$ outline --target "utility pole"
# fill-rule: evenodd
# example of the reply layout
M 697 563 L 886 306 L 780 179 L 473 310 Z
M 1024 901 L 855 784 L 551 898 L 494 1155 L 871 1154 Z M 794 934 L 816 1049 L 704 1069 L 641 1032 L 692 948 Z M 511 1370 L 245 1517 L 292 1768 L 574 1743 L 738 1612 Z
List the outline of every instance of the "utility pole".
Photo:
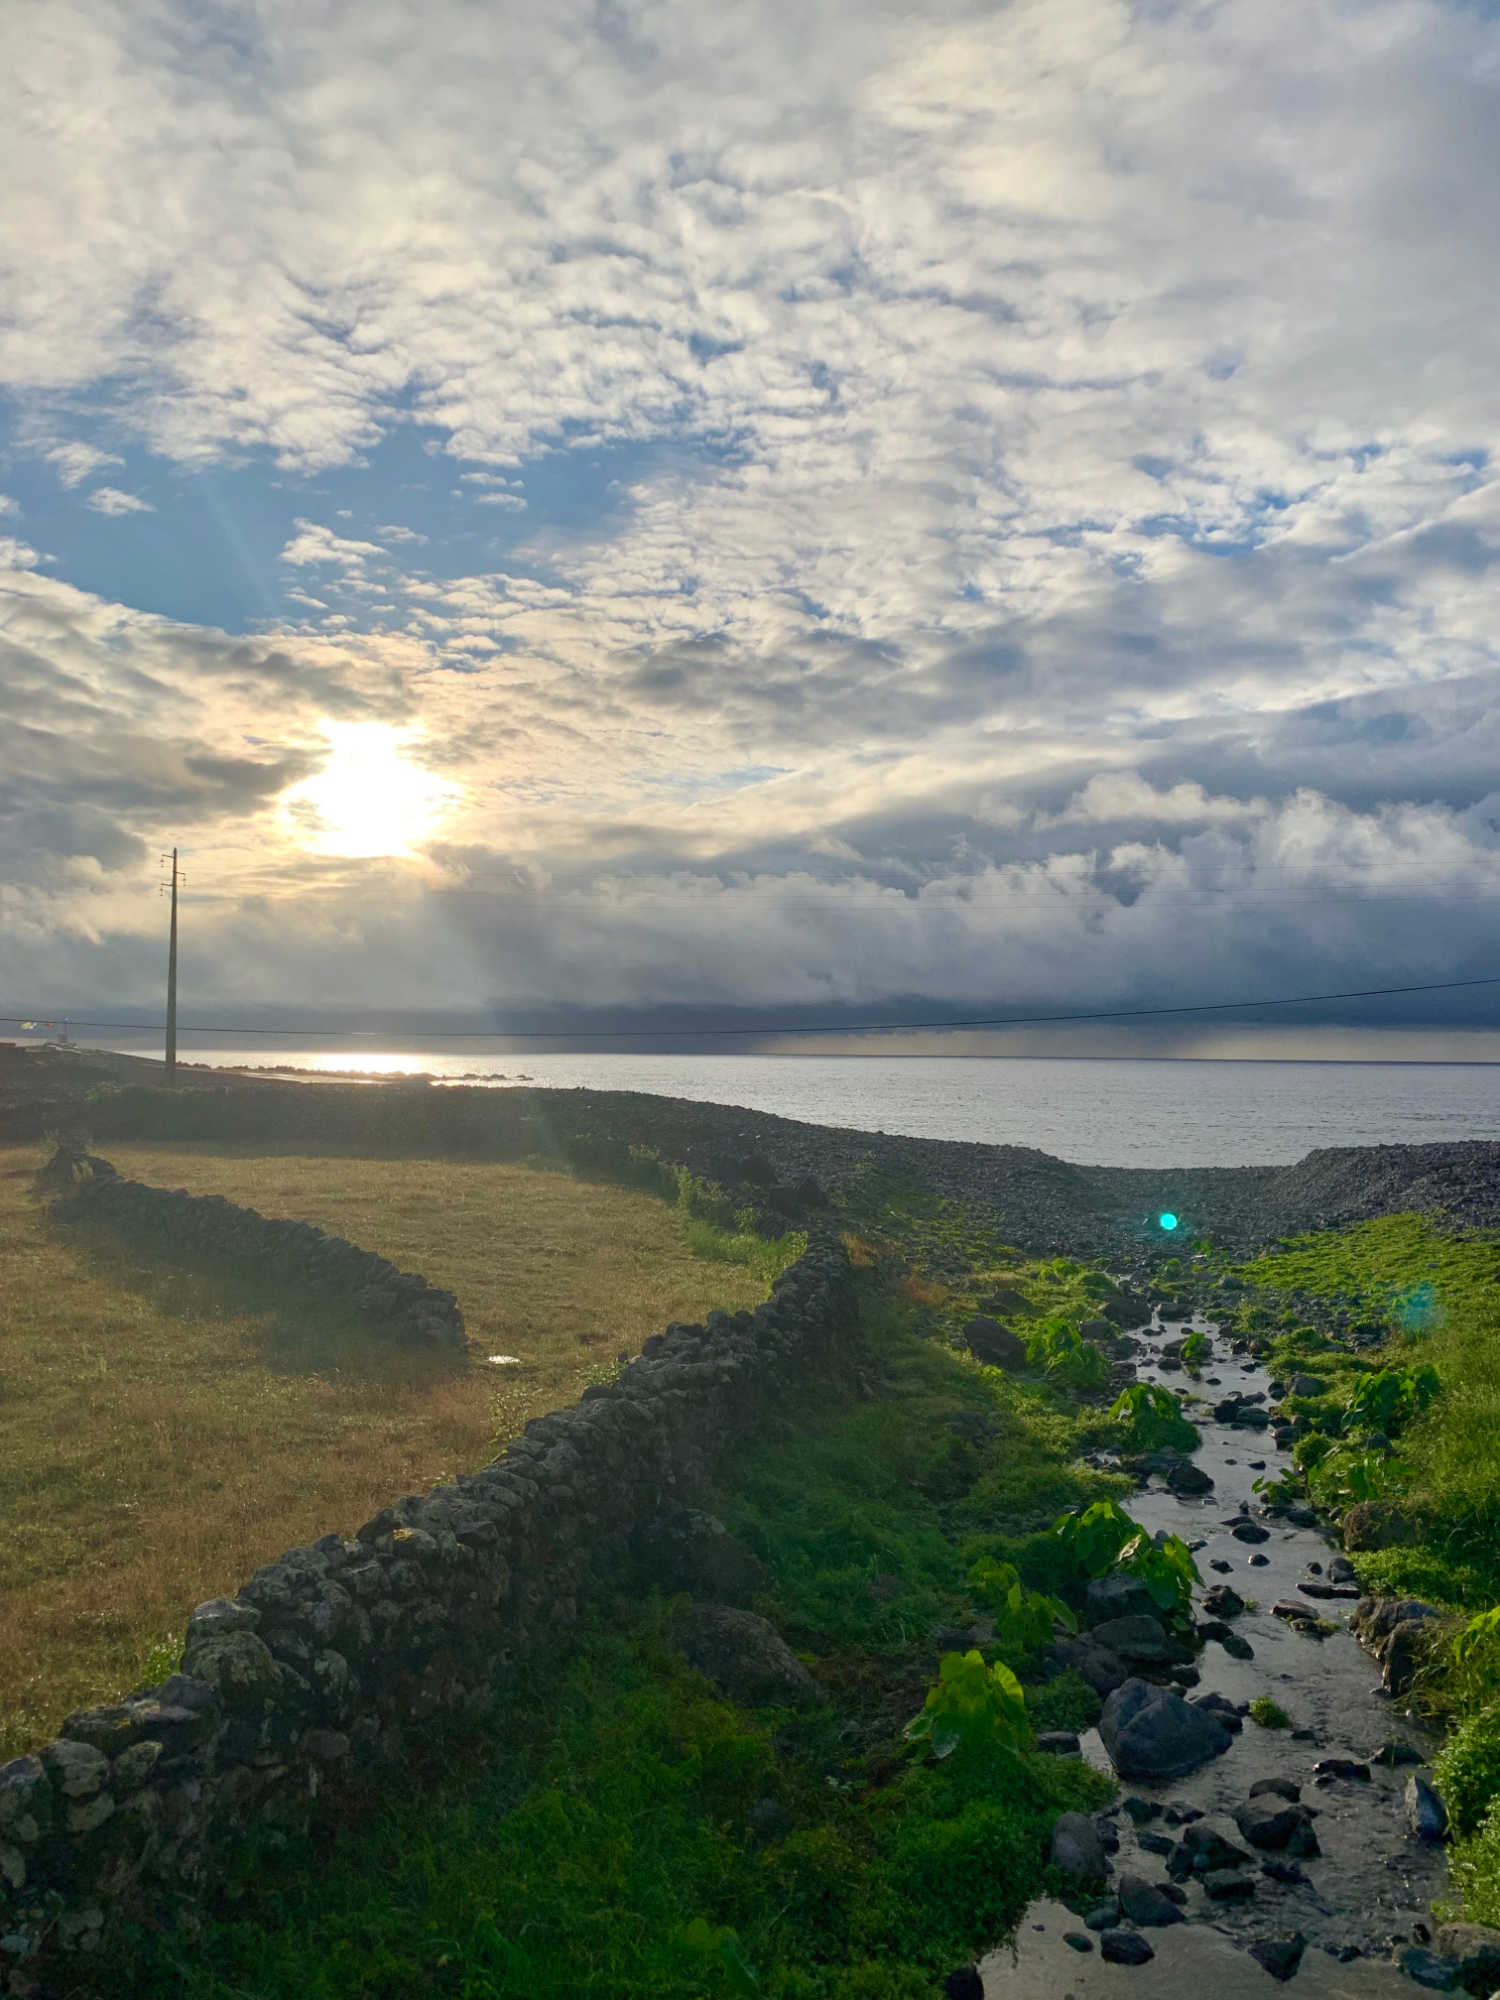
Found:
M 174 847 L 171 854 L 169 951 L 166 1010 L 165 1047 L 165 1062 L 166 1082 L 170 1086 L 175 1084 L 176 1058 L 177 967 L 178 951 L 178 850 Z

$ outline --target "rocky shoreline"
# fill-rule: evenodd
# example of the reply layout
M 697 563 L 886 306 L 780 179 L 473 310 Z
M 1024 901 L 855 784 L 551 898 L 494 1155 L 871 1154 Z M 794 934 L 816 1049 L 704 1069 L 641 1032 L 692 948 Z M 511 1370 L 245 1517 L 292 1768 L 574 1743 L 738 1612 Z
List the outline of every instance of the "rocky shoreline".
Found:
M 812 1179 L 837 1199 L 871 1173 L 983 1211 L 1002 1236 L 1028 1251 L 1100 1256 L 1140 1268 L 1167 1247 L 1155 1218 L 1165 1208 L 1179 1217 L 1182 1237 L 1202 1236 L 1242 1254 L 1295 1234 L 1410 1209 L 1446 1215 L 1467 1227 L 1500 1228 L 1500 1142 L 1316 1149 L 1289 1166 L 1163 1170 L 1083 1166 L 1031 1148 L 928 1139 L 811 1124 L 746 1108 L 627 1092 L 536 1089 L 518 1084 L 503 1090 L 320 1080 L 314 1093 L 302 1082 L 199 1070 L 179 1077 L 178 1093 L 213 1107 L 231 1137 L 238 1111 L 268 1111 L 272 1095 L 296 1109 L 290 1129 L 309 1144 L 325 1122 L 332 1133 L 351 1115 L 366 1116 L 372 1099 L 393 1100 L 413 1130 L 451 1126 L 464 1151 L 513 1149 L 517 1127 L 556 1122 L 592 1137 L 649 1149 L 753 1202 L 762 1189 L 747 1165 L 790 1187 Z M 90 1051 L 56 1052 L 0 1044 L 0 1133 L 23 1139 L 107 1114 L 90 1096 L 101 1086 L 160 1089 L 163 1068 L 155 1061 Z M 149 1137 L 110 1126 L 104 1136 Z

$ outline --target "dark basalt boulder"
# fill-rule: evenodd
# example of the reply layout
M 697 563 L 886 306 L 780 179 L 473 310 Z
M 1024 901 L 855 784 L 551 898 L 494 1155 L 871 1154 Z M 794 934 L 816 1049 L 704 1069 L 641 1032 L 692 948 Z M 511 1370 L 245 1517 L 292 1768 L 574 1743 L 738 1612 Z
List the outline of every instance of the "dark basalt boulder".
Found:
M 1063 1813 L 1054 1825 L 1049 1856 L 1051 1864 L 1064 1873 L 1081 1879 L 1102 1878 L 1107 1871 L 1108 1863 L 1100 1833 L 1095 1821 L 1086 1813 L 1073 1811 Z
M 1041 1311 L 1039 1307 L 1019 1291 L 1008 1287 L 1001 1287 L 979 1302 L 982 1312 L 989 1315 L 1032 1316 Z
M 1435 1843 L 1446 1839 L 1448 1831 L 1448 1815 L 1442 1800 L 1435 1790 L 1421 1777 L 1413 1775 L 1408 1778 L 1404 1792 L 1403 1809 L 1409 1831 L 1422 1841 Z
M 731 1698 L 751 1706 L 812 1706 L 822 1699 L 816 1683 L 769 1622 L 753 1613 L 718 1604 L 694 1605 L 674 1626 L 674 1640 L 688 1661 Z
M 1093 1579 L 1086 1585 L 1083 1615 L 1085 1624 L 1096 1628 L 1106 1622 L 1144 1615 L 1154 1617 L 1157 1610 L 1156 1604 L 1145 1584 L 1136 1577 L 1120 1574 Z
M 1240 1839 L 1236 1823 L 1226 1818 L 1214 1816 L 1196 1821 L 1185 1828 L 1176 1852 L 1182 1872 L 1200 1875 L 1236 1870 L 1249 1864 L 1254 1857 Z
M 1433 1941 L 1436 1949 L 1444 1958 L 1457 1962 L 1460 1985 L 1470 1994 L 1487 1995 L 1500 1988 L 1500 1930 L 1479 1924 L 1456 1922 L 1440 1926 Z
M 1275 1980 L 1283 1984 L 1292 1978 L 1300 1966 L 1308 1941 L 1302 1933 L 1296 1933 L 1290 1938 L 1275 1940 L 1261 1940 L 1249 1945 L 1249 1955 Z
M 1100 1737 L 1118 1773 L 1123 1777 L 1165 1778 L 1185 1775 L 1225 1751 L 1233 1740 L 1231 1734 L 1213 1714 L 1184 1700 L 1180 1695 L 1138 1679 L 1129 1679 L 1107 1698 L 1099 1726 Z
M 1141 1928 L 1164 1927 L 1185 1921 L 1182 1912 L 1163 1890 L 1137 1875 L 1125 1873 L 1120 1876 L 1117 1889 L 1118 1899 L 1124 1915 L 1131 1923 Z
M 670 1593 L 684 1591 L 692 1595 L 748 1610 L 758 1589 L 764 1588 L 768 1575 L 760 1561 L 723 1526 L 716 1516 L 684 1507 L 658 1515 L 641 1534 L 640 1559 L 647 1580 Z
M 1245 1840 L 1254 1848 L 1267 1851 L 1289 1851 L 1298 1858 L 1310 1858 L 1320 1851 L 1311 1823 L 1313 1815 L 1310 1808 L 1266 1793 L 1252 1798 L 1235 1812 L 1235 1822 Z
M 1440 1629 L 1445 1615 L 1429 1603 L 1411 1598 L 1361 1598 L 1350 1620 L 1352 1629 L 1381 1664 L 1383 1684 L 1390 1694 L 1404 1694 L 1410 1689 Z
M 1152 1946 L 1139 1932 L 1125 1929 L 1109 1929 L 1100 1934 L 1100 1953 L 1105 1962 L 1130 1966 L 1138 1966 L 1150 1962 L 1155 1956 Z
M 1423 1539 L 1423 1525 L 1402 1502 L 1394 1500 L 1369 1500 L 1356 1503 L 1345 1512 L 1340 1523 L 1340 1534 L 1344 1550 L 1355 1553 L 1416 1544 Z
M 1124 1661 L 1104 1647 L 1095 1643 L 1091 1634 L 1078 1639 L 1060 1638 L 1054 1644 L 1051 1652 L 1060 1665 L 1075 1670 L 1099 1696 L 1105 1697 L 1117 1690 L 1130 1678 L 1130 1669 Z
M 1200 1467 L 1191 1463 L 1185 1463 L 1174 1468 L 1167 1474 L 1166 1483 L 1171 1491 L 1181 1497 L 1196 1497 L 1212 1491 L 1215 1483 L 1212 1477 Z
M 1024 1368 L 1026 1361 L 1026 1347 L 1020 1337 L 995 1319 L 980 1314 L 969 1321 L 963 1330 L 962 1339 L 971 1354 L 983 1364 L 1012 1372 Z
M 1091 1643 L 1102 1646 L 1124 1660 L 1154 1663 L 1170 1659 L 1173 1650 L 1161 1620 L 1151 1613 L 1140 1612 L 1114 1618 L 1095 1626 L 1089 1635 Z

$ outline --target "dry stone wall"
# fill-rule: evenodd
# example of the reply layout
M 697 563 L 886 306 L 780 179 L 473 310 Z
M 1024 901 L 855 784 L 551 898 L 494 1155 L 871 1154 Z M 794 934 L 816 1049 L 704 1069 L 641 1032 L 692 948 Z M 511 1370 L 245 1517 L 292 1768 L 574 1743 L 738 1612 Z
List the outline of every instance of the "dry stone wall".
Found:
M 463 1317 L 454 1294 L 431 1285 L 423 1275 L 402 1271 L 382 1257 L 308 1223 L 267 1217 L 218 1196 L 195 1196 L 184 1190 L 167 1190 L 121 1177 L 107 1161 L 91 1155 L 62 1151 L 43 1173 L 59 1191 L 53 1211 L 66 1220 L 104 1228 L 134 1248 L 165 1262 L 248 1278 L 294 1297 L 338 1305 L 384 1336 L 415 1344 L 463 1349 L 465 1337 Z
M 761 1307 L 656 1334 L 614 1381 L 589 1389 L 575 1407 L 534 1420 L 493 1464 L 424 1495 L 397 1500 L 349 1538 L 332 1533 L 261 1568 L 233 1598 L 200 1605 L 189 1623 L 181 1670 L 162 1684 L 69 1717 L 58 1739 L 0 1768 L 0 1993 L 40 1996 L 64 1973 L 72 1991 L 107 1961 L 111 1936 L 124 1921 L 190 1926 L 230 1854 L 256 1827 L 304 1823 L 332 1775 L 400 1761 L 434 1717 L 478 1720 L 502 1702 L 518 1665 L 563 1646 L 588 1595 L 619 1585 L 643 1533 L 662 1511 L 694 1498 L 729 1452 L 811 1374 L 853 1371 L 857 1323 L 853 1275 L 841 1243 L 824 1236 L 781 1276 Z

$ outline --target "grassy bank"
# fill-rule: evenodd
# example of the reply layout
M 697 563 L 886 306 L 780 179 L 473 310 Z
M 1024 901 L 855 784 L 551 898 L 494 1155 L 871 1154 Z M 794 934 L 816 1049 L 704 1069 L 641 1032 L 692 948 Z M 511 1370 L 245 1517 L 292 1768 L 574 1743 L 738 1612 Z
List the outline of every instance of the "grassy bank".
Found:
M 1309 1326 L 1281 1326 L 1270 1340 L 1273 1364 L 1288 1381 L 1301 1374 L 1308 1393 L 1289 1395 L 1285 1405 L 1304 1433 L 1293 1450 L 1313 1499 L 1340 1518 L 1361 1583 L 1376 1593 L 1421 1597 L 1451 1615 L 1437 1631 L 1413 1697 L 1447 1721 L 1451 1730 L 1436 1772 L 1459 1838 L 1451 1856 L 1451 1874 L 1466 1915 L 1500 1925 L 1500 1573 L 1500 1241 L 1490 1235 L 1439 1229 L 1428 1216 L 1400 1215 L 1296 1240 L 1277 1253 L 1238 1267 L 1268 1318 L 1291 1292 L 1336 1303 L 1390 1333 L 1378 1349 L 1355 1348 Z
M 227 1301 L 210 1287 L 52 1231 L 29 1194 L 44 1148 L 0 1152 L 0 1264 L 7 1308 L 0 1322 L 0 1501 L 8 1531 L 0 1543 L 0 1760 L 45 1737 L 72 1707 L 118 1694 L 142 1678 L 154 1646 L 177 1639 L 194 1602 L 236 1588 L 262 1561 L 335 1528 L 351 1529 L 397 1495 L 422 1490 L 488 1458 L 532 1416 L 574 1401 L 583 1386 L 667 1322 L 756 1303 L 796 1245 L 728 1237 L 645 1194 L 501 1164 L 253 1155 L 206 1145 L 116 1148 L 117 1164 L 137 1177 L 313 1220 L 456 1292 L 467 1318 L 474 1365 L 393 1350 L 353 1331 L 253 1300 Z M 491 1352 L 520 1357 L 517 1368 L 487 1366 Z
M 328 1851 L 311 1846 L 255 1864 L 191 1949 L 144 1939 L 115 1992 L 161 2000 L 344 2000 L 430 1993 L 438 2000 L 705 2000 L 758 1993 L 768 2000 L 921 2000 L 939 1990 L 943 1974 L 1004 1937 L 1046 1879 L 1046 1838 L 1059 1809 L 1100 1804 L 1110 1787 L 1079 1762 L 1008 1748 L 1000 1731 L 939 1762 L 902 1734 L 934 1682 L 934 1623 L 974 1617 L 976 1561 L 1034 1553 L 1042 1521 L 1117 1489 L 1077 1458 L 1098 1417 L 1040 1380 L 1017 1383 L 954 1352 L 942 1337 L 942 1308 L 912 1298 L 910 1284 L 870 1268 L 864 1277 L 866 1401 L 831 1383 L 812 1389 L 771 1436 L 726 1468 L 710 1504 L 767 1568 L 760 1604 L 809 1664 L 823 1699 L 812 1710 L 744 1712 L 687 1669 L 670 1642 L 671 1605 L 654 1598 L 603 1607 L 558 1676 L 539 1674 L 486 1736 L 438 1754 L 418 1786 L 392 1794 Z M 1071 1674 L 1043 1686 L 1035 1636 L 982 1648 L 1023 1675 L 1031 1727 L 1079 1727 L 1097 1714 L 1097 1699 Z

